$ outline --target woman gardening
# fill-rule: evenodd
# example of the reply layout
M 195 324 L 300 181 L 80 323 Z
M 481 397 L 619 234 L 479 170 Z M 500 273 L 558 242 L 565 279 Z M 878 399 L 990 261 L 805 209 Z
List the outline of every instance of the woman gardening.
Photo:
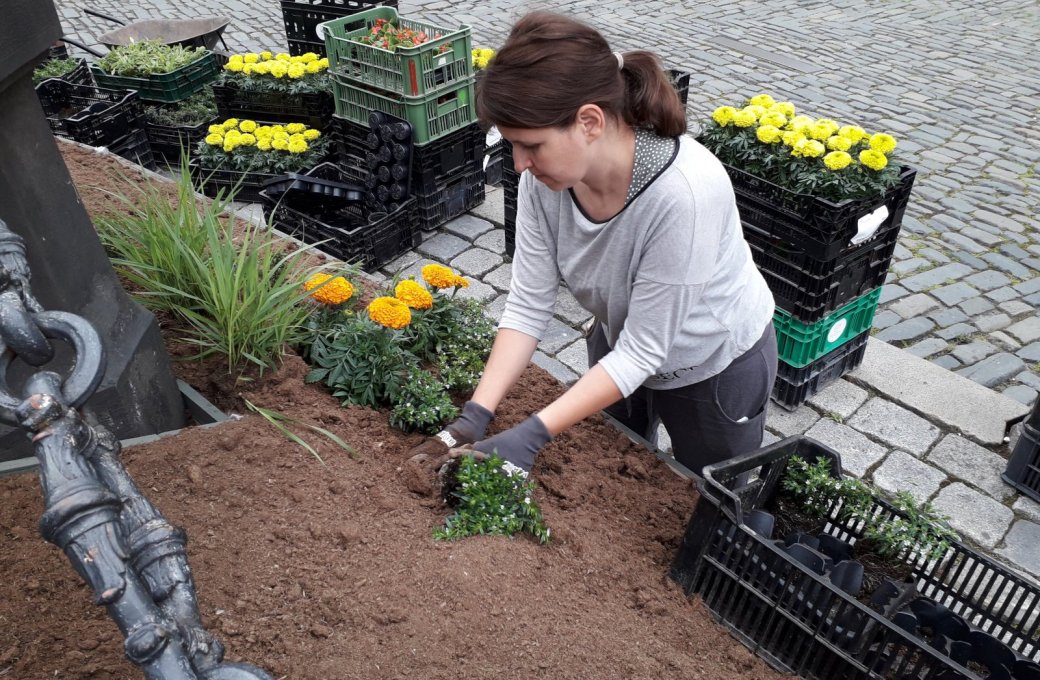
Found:
M 483 126 L 495 126 L 512 145 L 515 168 L 521 174 L 511 286 L 494 344 L 479 384 L 458 420 L 415 450 L 429 453 L 449 446 L 452 455 L 498 452 L 509 472 L 529 473 L 541 448 L 567 428 L 602 409 L 653 442 L 660 421 L 670 434 L 676 459 L 698 475 L 705 466 L 760 447 L 766 409 L 777 367 L 772 297 L 744 242 L 732 186 L 720 162 L 686 133 L 685 110 L 655 56 L 648 51 L 613 52 L 597 30 L 564 16 L 539 12 L 523 17 L 477 81 L 477 112 Z M 488 438 L 485 433 L 497 406 L 527 366 L 552 317 L 560 279 L 596 321 L 587 337 L 590 370 L 564 394 L 517 426 Z

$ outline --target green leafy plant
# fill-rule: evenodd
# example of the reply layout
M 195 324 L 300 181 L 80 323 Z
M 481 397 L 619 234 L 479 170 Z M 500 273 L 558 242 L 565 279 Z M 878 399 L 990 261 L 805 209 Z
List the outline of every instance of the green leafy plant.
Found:
M 33 71 L 32 78 L 33 85 L 35 85 L 49 78 L 60 78 L 69 74 L 77 68 L 80 60 L 69 58 L 57 58 L 49 60 Z
M 329 61 L 315 53 L 291 56 L 285 53 L 272 54 L 269 50 L 259 53 L 234 54 L 230 57 L 218 82 L 221 85 L 229 85 L 245 91 L 262 92 L 277 92 L 292 95 L 331 92 L 331 78 L 327 72 Z
M 475 341 L 468 341 L 467 337 L 453 336 L 442 343 L 442 353 L 438 355 L 435 364 L 445 389 L 460 394 L 468 394 L 475 389 L 482 375 L 494 335 L 493 327 L 490 331 L 490 339 L 485 343 L 488 336 L 476 328 L 472 335 L 477 336 Z
M 164 45 L 160 40 L 139 40 L 126 45 L 114 47 L 103 57 L 96 62 L 97 66 L 109 75 L 132 77 L 146 77 L 153 75 L 169 73 L 196 61 L 207 54 L 207 50 L 201 47 L 189 48 L 178 45 Z
M 187 167 L 187 158 L 182 158 L 177 188 L 177 200 L 172 201 L 156 186 L 137 187 L 128 180 L 130 195 L 120 197 L 127 210 L 99 216 L 94 224 L 115 266 L 139 289 L 135 294 L 148 307 L 169 311 L 184 324 L 185 340 L 199 348 L 196 358 L 217 354 L 225 356 L 229 373 L 235 373 L 249 363 L 263 370 L 279 366 L 287 347 L 300 342 L 306 335 L 307 307 L 299 303 L 309 295 L 300 284 L 313 272 L 302 265 L 307 248 L 291 251 L 267 226 L 235 221 L 224 213 L 233 196 L 220 194 L 214 201 L 198 201 Z
M 418 358 L 402 346 L 397 336 L 400 332 L 382 327 L 363 315 L 347 314 L 340 321 L 322 329 L 315 333 L 307 350 L 307 359 L 314 367 L 305 378 L 307 383 L 324 382 L 343 403 L 377 407 L 384 402 L 395 402 L 411 371 L 419 367 Z
M 485 314 L 480 303 L 474 300 L 456 297 L 456 288 L 447 293 L 439 290 L 432 291 L 432 307 L 416 312 L 412 322 L 406 330 L 406 342 L 413 352 L 424 359 L 435 362 L 445 353 L 448 345 L 469 345 L 473 354 L 482 355 L 482 361 L 489 355 L 494 336 L 494 324 Z
M 783 492 L 800 504 L 800 510 L 811 519 L 826 519 L 833 511 L 838 520 L 862 525 L 862 540 L 870 545 L 879 555 L 897 559 L 914 555 L 924 555 L 931 559 L 941 559 L 958 536 L 947 523 L 947 518 L 939 516 L 929 503 L 920 504 L 909 492 L 897 492 L 893 503 L 896 513 L 891 515 L 878 509 L 874 499 L 879 491 L 873 486 L 853 478 L 838 478 L 830 476 L 830 462 L 823 457 L 810 464 L 798 456 L 790 457 L 781 486 Z
M 431 35 L 427 34 L 425 30 L 412 28 L 406 25 L 398 26 L 385 19 L 377 18 L 368 33 L 351 39 L 352 41 L 386 50 L 392 52 L 399 48 L 412 48 L 441 38 L 441 33 L 435 32 Z M 436 49 L 438 53 L 450 52 L 451 44 L 443 44 Z
M 460 457 L 454 475 L 453 487 L 449 492 L 449 503 L 455 506 L 455 512 L 445 520 L 445 525 L 434 530 L 434 537 L 441 540 L 455 540 L 474 535 L 500 535 L 511 536 L 519 532 L 529 532 L 542 544 L 549 542 L 550 529 L 545 526 L 540 508 L 531 496 L 535 487 L 534 483 L 517 475 L 504 473 L 501 468 L 503 461 L 495 454 L 483 460 L 470 456 Z
M 714 112 L 697 139 L 724 163 L 796 193 L 808 194 L 835 202 L 881 195 L 898 182 L 901 168 L 888 157 L 898 142 L 888 133 L 869 134 L 857 125 L 841 125 L 830 119 L 795 115 L 795 106 L 789 102 L 775 102 L 770 95 L 760 94 L 738 106 L 720 106 Z
M 303 423 L 280 412 L 258 406 L 248 400 L 244 400 L 247 407 L 265 419 L 288 439 L 302 447 L 313 455 L 318 461 L 324 465 L 324 461 L 313 446 L 308 443 L 286 425 L 300 425 L 324 436 L 341 448 L 347 451 L 352 458 L 358 458 L 356 451 L 338 436 L 326 429 L 312 424 Z
M 171 127 L 194 126 L 213 121 L 217 116 L 217 110 L 212 90 L 208 87 L 180 102 L 164 106 L 145 105 L 145 116 L 149 123 Z
M 429 434 L 437 433 L 444 424 L 458 417 L 459 410 L 452 402 L 443 383 L 428 372 L 415 367 L 410 371 L 399 392 L 394 398 L 394 403 L 390 413 L 389 421 L 391 425 L 405 431 L 417 431 Z

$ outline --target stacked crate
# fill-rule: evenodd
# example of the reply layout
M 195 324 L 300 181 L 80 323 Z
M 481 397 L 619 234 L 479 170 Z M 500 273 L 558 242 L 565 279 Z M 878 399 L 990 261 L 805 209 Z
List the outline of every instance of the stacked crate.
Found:
M 745 236 L 754 260 L 775 298 L 777 310 L 774 316 L 780 361 L 772 398 L 786 408 L 792 409 L 861 363 L 883 285 L 893 254 L 916 173 L 912 168 L 903 168 L 898 183 L 882 196 L 872 199 L 848 200 L 837 203 L 790 192 L 727 165 L 735 191 Z
M 369 2 L 354 0 L 280 0 L 289 54 L 300 55 L 311 52 L 326 56 L 323 23 L 354 15 L 359 12 L 377 7 L 397 7 L 397 0 L 388 0 Z
M 335 102 L 334 131 L 340 143 L 339 162 L 348 167 L 364 166 L 364 141 L 371 113 L 380 112 L 408 123 L 413 129 L 411 193 L 416 199 L 421 230 L 428 231 L 479 204 L 484 200 L 483 166 L 484 135 L 476 124 L 471 31 L 467 25 L 452 29 L 402 18 L 393 7 L 377 7 L 323 24 Z M 431 39 L 417 46 L 390 51 L 354 41 L 370 32 L 379 20 L 404 29 L 424 32 Z

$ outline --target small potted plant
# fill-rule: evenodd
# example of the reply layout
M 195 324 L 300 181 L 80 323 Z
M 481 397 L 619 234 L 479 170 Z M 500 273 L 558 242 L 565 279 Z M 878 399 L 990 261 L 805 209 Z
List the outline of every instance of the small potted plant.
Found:
M 311 52 L 296 56 L 266 51 L 258 53 L 245 53 L 232 55 L 224 66 L 223 71 L 213 88 L 220 117 L 236 117 L 264 121 L 297 122 L 322 130 L 328 124 L 334 108 L 331 93 L 331 82 L 328 72 L 329 60 Z
M 115 47 L 90 67 L 98 86 L 114 89 L 136 90 L 142 100 L 170 103 L 178 102 L 191 96 L 211 82 L 219 73 L 218 65 L 214 54 L 204 48 L 188 48 L 178 45 L 166 45 L 158 40 L 141 40 L 128 45 Z

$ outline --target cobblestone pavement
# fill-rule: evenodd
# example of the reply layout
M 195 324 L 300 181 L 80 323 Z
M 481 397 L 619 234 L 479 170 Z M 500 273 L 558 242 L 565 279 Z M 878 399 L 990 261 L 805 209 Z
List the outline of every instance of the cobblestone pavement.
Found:
M 907 351 L 890 354 L 872 342 L 866 358 L 883 357 L 893 365 L 867 366 L 826 390 L 792 413 L 774 408 L 769 421 L 770 438 L 805 432 L 842 452 L 846 470 L 890 490 L 905 489 L 936 504 L 971 543 L 1024 572 L 1040 578 L 1040 505 L 1020 496 L 999 479 L 1009 449 L 1000 436 L 972 434 L 935 400 L 930 404 L 869 377 L 897 370 L 911 384 L 933 364 L 948 370 L 951 399 L 982 384 L 992 401 L 971 401 L 970 420 L 1024 412 L 1040 388 L 1040 179 L 1036 174 L 1040 153 L 1040 56 L 1040 13 L 1035 2 L 988 1 L 802 2 L 780 0 L 767 6 L 745 0 L 723 3 L 662 0 L 624 1 L 569 0 L 540 6 L 567 12 L 598 26 L 618 49 L 650 48 L 662 55 L 668 65 L 692 72 L 688 113 L 694 126 L 717 106 L 763 91 L 796 102 L 804 111 L 894 133 L 900 141 L 899 156 L 919 171 L 874 326 L 875 338 Z M 90 41 L 109 26 L 82 13 L 84 5 L 127 19 L 224 14 L 234 19 L 226 35 L 231 50 L 259 50 L 285 45 L 279 3 L 230 0 L 122 0 L 61 0 L 58 4 L 66 33 Z M 447 262 L 479 280 L 466 293 L 488 300 L 492 313 L 500 313 L 509 279 L 501 221 L 501 192 L 493 189 L 483 207 L 429 235 L 417 250 L 402 257 L 393 266 L 413 268 L 426 261 Z M 538 6 L 516 0 L 402 1 L 401 12 L 448 25 L 465 22 L 473 26 L 475 46 L 497 46 L 518 14 Z M 585 354 L 579 328 L 587 316 L 568 293 L 562 291 L 555 321 L 534 360 L 567 383 L 585 371 Z

